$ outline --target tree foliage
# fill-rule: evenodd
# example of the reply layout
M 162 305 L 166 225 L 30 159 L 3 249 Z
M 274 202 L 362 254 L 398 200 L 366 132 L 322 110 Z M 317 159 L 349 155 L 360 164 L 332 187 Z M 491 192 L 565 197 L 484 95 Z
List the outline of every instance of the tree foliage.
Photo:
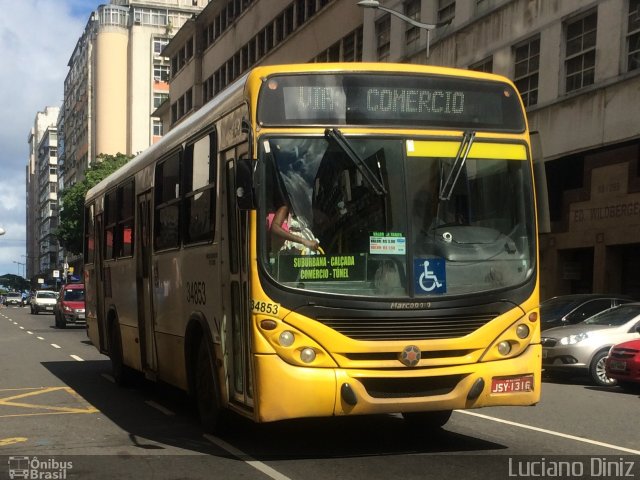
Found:
M 60 244 L 68 251 L 75 254 L 81 254 L 83 247 L 84 202 L 87 191 L 130 160 L 132 156 L 119 153 L 115 155 L 99 154 L 95 164 L 88 168 L 82 181 L 62 190 L 60 196 L 62 208 L 59 217 L 59 225 L 56 231 L 56 236 Z

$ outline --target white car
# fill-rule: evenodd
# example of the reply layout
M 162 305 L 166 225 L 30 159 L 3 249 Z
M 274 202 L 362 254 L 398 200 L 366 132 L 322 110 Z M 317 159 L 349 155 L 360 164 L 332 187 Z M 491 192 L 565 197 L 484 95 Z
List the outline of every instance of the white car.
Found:
M 35 291 L 35 295 L 32 297 L 30 305 L 31 310 L 31 314 L 38 314 L 41 312 L 47 312 L 54 313 L 54 308 L 56 304 L 57 300 L 57 296 L 56 292 L 43 290 Z

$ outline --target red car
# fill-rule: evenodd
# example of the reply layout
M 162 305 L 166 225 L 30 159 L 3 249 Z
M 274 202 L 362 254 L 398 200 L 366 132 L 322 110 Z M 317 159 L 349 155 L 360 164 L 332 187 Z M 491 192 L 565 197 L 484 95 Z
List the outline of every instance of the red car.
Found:
M 58 297 L 54 312 L 55 318 L 55 324 L 57 328 L 64 328 L 69 324 L 86 324 L 85 313 L 85 293 L 84 284 L 80 283 L 73 283 L 63 286 Z
M 615 345 L 610 349 L 609 354 L 605 361 L 605 368 L 607 376 L 617 380 L 619 385 L 626 390 L 640 390 L 640 339 L 632 340 Z

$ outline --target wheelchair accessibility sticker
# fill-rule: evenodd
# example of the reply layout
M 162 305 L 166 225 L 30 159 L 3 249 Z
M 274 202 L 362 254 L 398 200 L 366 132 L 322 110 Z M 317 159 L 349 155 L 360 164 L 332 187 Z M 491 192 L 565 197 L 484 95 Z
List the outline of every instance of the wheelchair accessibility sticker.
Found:
M 445 260 L 440 258 L 431 258 L 427 259 L 414 259 L 414 276 L 416 293 L 446 293 L 446 277 Z

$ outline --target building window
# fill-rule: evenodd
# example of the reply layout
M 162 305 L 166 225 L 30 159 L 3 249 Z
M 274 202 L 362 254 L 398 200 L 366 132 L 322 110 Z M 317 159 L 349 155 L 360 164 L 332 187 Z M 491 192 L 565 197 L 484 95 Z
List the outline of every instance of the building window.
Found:
M 628 59 L 627 70 L 630 71 L 640 68 L 640 0 L 630 0 L 629 5 L 629 10 L 627 32 L 627 37 Z
M 157 119 L 153 119 L 153 136 L 160 137 L 158 136 L 163 136 L 163 125 L 161 120 Z
M 439 22 L 437 23 L 449 21 L 453 19 L 455 15 L 455 0 L 438 0 L 437 21 Z
M 489 57 L 469 66 L 469 70 L 477 71 L 481 72 L 492 73 L 493 69 L 493 57 Z
M 153 97 L 153 104 L 154 108 L 158 108 L 163 102 L 169 98 L 169 97 L 168 93 L 166 93 L 154 92 Z
M 170 70 L 169 66 L 163 65 L 153 65 L 153 71 L 154 81 L 159 83 L 160 82 L 168 82 L 169 80 Z
M 385 14 L 383 18 L 376 22 L 375 28 L 377 43 L 377 57 L 378 61 L 388 61 L 390 50 L 390 14 Z
M 419 46 L 420 32 L 419 28 L 410 24 L 411 23 L 406 22 L 405 38 L 406 52 L 411 53 L 416 52 Z M 404 15 L 419 22 L 420 20 L 420 14 L 421 0 L 408 0 L 404 5 Z
M 154 38 L 153 41 L 153 51 L 154 55 L 159 56 L 164 48 L 169 42 L 169 39 L 161 38 Z
M 514 47 L 515 66 L 514 73 L 514 82 L 522 98 L 525 107 L 537 104 L 538 92 L 539 70 L 540 42 L 539 36 Z
M 574 91 L 594 83 L 596 44 L 597 13 L 594 11 L 573 22 L 566 25 L 566 52 L 565 69 L 566 81 L 565 88 L 566 92 Z

